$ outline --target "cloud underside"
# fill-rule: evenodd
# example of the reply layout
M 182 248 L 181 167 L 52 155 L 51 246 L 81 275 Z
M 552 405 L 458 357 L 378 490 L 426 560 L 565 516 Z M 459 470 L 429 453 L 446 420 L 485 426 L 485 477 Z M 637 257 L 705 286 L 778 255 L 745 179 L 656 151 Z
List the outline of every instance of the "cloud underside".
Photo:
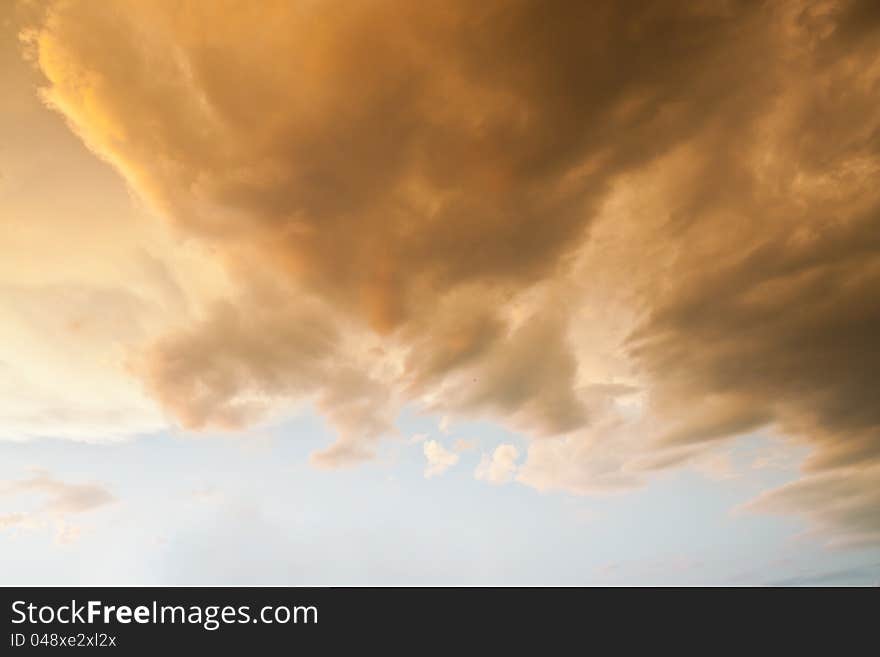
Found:
M 45 96 L 84 140 L 182 233 L 205 244 L 229 271 L 239 290 L 186 327 L 144 348 L 134 369 L 157 400 L 188 428 L 243 427 L 296 400 L 311 400 L 339 430 L 339 441 L 314 458 L 327 468 L 370 458 L 402 404 L 414 402 L 440 414 L 495 418 L 534 438 L 516 477 L 536 487 L 584 491 L 637 485 L 650 470 L 679 464 L 733 436 L 764 429 L 796 437 L 812 447 L 803 480 L 777 494 L 776 506 L 803 510 L 819 489 L 851 506 L 817 511 L 815 519 L 841 536 L 877 536 L 870 474 L 880 461 L 880 413 L 876 382 L 880 364 L 880 113 L 880 12 L 872 0 L 828 2 L 516 2 L 214 3 L 210 2 L 58 3 L 31 40 L 47 82 Z M 513 461 L 501 459 L 497 477 L 508 478 Z M 840 472 L 854 489 L 840 494 Z

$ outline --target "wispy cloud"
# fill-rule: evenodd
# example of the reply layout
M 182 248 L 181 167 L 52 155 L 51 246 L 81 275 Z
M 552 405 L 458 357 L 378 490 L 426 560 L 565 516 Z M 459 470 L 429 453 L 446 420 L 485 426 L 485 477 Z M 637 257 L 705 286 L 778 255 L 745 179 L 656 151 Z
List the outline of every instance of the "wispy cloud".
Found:
M 37 529 L 52 523 L 56 529 L 56 540 L 62 543 L 73 542 L 80 536 L 81 528 L 71 523 L 71 519 L 82 514 L 99 509 L 115 502 L 116 498 L 104 487 L 95 483 L 73 483 L 60 480 L 41 470 L 34 470 L 30 476 L 16 480 L 0 481 L 0 498 L 9 500 L 14 504 L 24 505 L 29 510 L 11 512 L 0 515 L 0 529 Z M 38 500 L 37 506 L 28 505 L 24 498 L 33 497 Z
M 130 364 L 152 398 L 185 428 L 238 430 L 302 403 L 310 403 L 331 421 L 339 440 L 312 457 L 318 467 L 348 466 L 373 458 L 403 405 L 414 404 L 445 418 L 489 418 L 533 438 L 521 465 L 510 445 L 488 457 L 477 472 L 488 481 L 516 480 L 539 488 L 586 492 L 633 487 L 659 469 L 707 462 L 735 436 L 771 428 L 812 448 L 802 482 L 764 497 L 871 542 L 877 537 L 869 485 L 880 458 L 880 409 L 875 394 L 880 326 L 880 141 L 879 14 L 870 0 L 774 3 L 630 3 L 446 2 L 441 5 L 395 1 L 348 5 L 268 3 L 219 12 L 210 3 L 128 0 L 110 10 L 94 2 L 54 3 L 28 40 L 47 83 L 44 96 L 91 149 L 115 168 L 154 211 L 211 254 L 233 281 L 221 302 L 198 304 L 201 312 L 145 341 Z M 817 491 L 830 495 L 845 480 L 860 490 L 847 492 L 847 507 L 801 505 Z M 457 454 L 429 440 L 439 473 Z

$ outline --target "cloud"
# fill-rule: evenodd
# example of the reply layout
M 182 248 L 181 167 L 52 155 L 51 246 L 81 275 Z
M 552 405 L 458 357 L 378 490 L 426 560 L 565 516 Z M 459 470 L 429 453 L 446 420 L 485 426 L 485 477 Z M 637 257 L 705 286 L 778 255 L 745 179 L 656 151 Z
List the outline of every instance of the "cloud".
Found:
M 84 4 L 54 3 L 45 23 L 31 38 L 40 68 L 49 82 L 44 95 L 85 141 L 179 229 L 208 243 L 241 279 L 268 278 L 285 290 L 284 307 L 307 294 L 318 295 L 340 313 L 386 336 L 398 329 L 413 385 L 443 386 L 445 375 L 471 366 L 487 370 L 479 385 L 444 403 L 457 413 L 514 413 L 523 426 L 541 432 L 563 432 L 586 420 L 583 408 L 570 388 L 576 364 L 564 344 L 565 318 L 533 319 L 520 326 L 489 311 L 468 319 L 468 307 L 503 300 L 555 274 L 583 240 L 597 206 L 615 175 L 666 150 L 687 137 L 718 87 L 716 75 L 693 67 L 693 62 L 722 56 L 724 38 L 752 17 L 681 8 L 657 13 L 650 7 L 552 5 L 454 2 L 438 8 L 383 1 L 330 12 L 321 4 L 272 3 L 259 11 L 237 4 L 222 12 L 196 3 L 124 3 L 107 12 Z M 268 383 L 217 370 L 219 325 L 211 319 L 159 342 L 147 378 L 150 390 L 184 425 L 238 424 L 258 415 L 262 404 L 242 399 Z M 254 360 L 291 348 L 273 337 L 274 319 L 249 321 L 240 346 L 255 349 Z M 198 380 L 203 392 L 179 396 L 177 380 L 164 378 L 169 349 L 182 342 L 200 358 L 181 358 L 185 381 Z M 234 300 L 241 316 L 264 316 L 251 297 Z M 298 377 L 272 382 L 271 395 L 299 390 Z M 341 403 L 333 385 L 315 384 L 334 407 Z M 347 439 L 339 454 L 370 453 Z M 531 351 L 543 340 L 548 351 L 546 363 Z M 582 61 L 616 61 L 615 72 Z M 525 367 L 534 369 L 534 377 L 520 378 Z
M 628 350 L 651 382 L 654 417 L 675 418 L 677 427 L 660 438 L 668 444 L 706 444 L 762 427 L 803 440 L 811 447 L 804 479 L 763 498 L 763 504 L 803 510 L 820 526 L 876 542 L 876 526 L 870 521 L 877 503 L 865 490 L 880 458 L 880 413 L 872 392 L 880 357 L 873 344 L 880 325 L 880 241 L 880 194 L 872 182 L 880 168 L 879 118 L 869 107 L 876 105 L 880 70 L 874 64 L 880 43 L 876 31 L 858 39 L 845 37 L 849 18 L 862 3 L 840 3 L 827 13 L 806 6 L 793 23 L 785 23 L 786 52 L 802 52 L 805 58 L 780 57 L 774 64 L 785 83 L 772 97 L 776 103 L 758 116 L 749 129 L 748 148 L 731 150 L 701 177 L 676 187 L 679 231 L 671 237 L 682 245 L 650 310 L 630 339 Z M 853 488 L 844 501 L 833 483 L 847 480 Z M 824 504 L 808 504 L 812 490 L 826 496 Z M 706 189 L 719 190 L 713 198 L 704 197 Z
M 508 482 L 512 479 L 517 467 L 516 462 L 520 454 L 514 445 L 502 444 L 495 448 L 491 456 L 484 454 L 475 472 L 475 478 L 494 484 L 503 484 Z
M 428 478 L 442 474 L 449 468 L 457 463 L 459 459 L 458 455 L 450 451 L 434 440 L 425 441 L 423 448 L 424 454 L 427 460 L 427 465 L 425 469 L 424 476 Z
M 60 543 L 69 543 L 75 541 L 81 533 L 81 528 L 69 523 L 69 518 L 99 509 L 115 502 L 116 498 L 103 486 L 93 483 L 72 483 L 54 478 L 46 471 L 36 470 L 26 478 L 0 482 L 0 498 L 12 498 L 27 506 L 27 499 L 35 497 L 42 501 L 28 510 L 0 514 L 0 529 L 20 528 L 25 529 L 37 529 L 50 522 L 56 526 L 56 540 Z
M 48 472 L 37 470 L 30 476 L 24 479 L 0 482 L 0 496 L 8 496 L 26 494 L 37 494 L 45 497 L 45 502 L 39 507 L 42 512 L 53 514 L 75 514 L 93 510 L 115 501 L 114 496 L 102 486 L 89 483 L 69 483 L 53 478 Z
M 505 417 L 516 426 L 535 435 L 552 435 L 566 433 L 587 423 L 588 413 L 585 401 L 579 397 L 575 388 L 577 363 L 568 346 L 563 321 L 548 309 L 528 316 L 504 335 L 498 335 L 474 365 L 457 367 L 454 373 L 444 372 L 446 386 L 439 389 L 433 406 L 439 409 L 453 408 L 464 414 Z M 430 351 L 431 345 L 416 345 L 416 351 Z
M 0 280 L 0 310 L 4 318 L 0 328 L 0 440 L 20 440 L 49 436 L 85 441 L 108 441 L 138 433 L 150 433 L 166 425 L 155 405 L 125 373 L 125 345 L 132 344 L 149 331 L 149 314 L 157 310 L 155 302 L 136 293 L 108 286 L 74 284 L 28 285 L 5 284 Z
M 453 443 L 453 450 L 457 452 L 462 452 L 469 451 L 475 449 L 477 445 L 476 441 L 472 440 L 460 439 L 456 439 Z
M 148 391 L 188 429 L 238 430 L 269 417 L 283 400 L 302 398 L 311 400 L 338 431 L 337 443 L 313 455 L 312 460 L 318 466 L 343 466 L 371 458 L 375 440 L 392 432 L 388 389 L 357 364 L 357 356 L 346 352 L 336 327 L 328 315 L 304 302 L 292 309 L 275 306 L 279 299 L 270 299 L 268 307 L 260 304 L 245 311 L 237 304 L 218 302 L 203 321 L 190 329 L 169 334 L 155 343 L 150 350 L 131 362 L 131 369 L 143 379 Z
M 370 459 L 403 403 L 413 403 L 446 417 L 489 417 L 533 437 L 517 480 L 541 488 L 586 492 L 633 487 L 657 469 L 698 461 L 736 435 L 759 431 L 791 436 L 811 448 L 804 484 L 873 469 L 880 458 L 880 411 L 874 395 L 880 327 L 880 191 L 878 22 L 870 0 L 776 3 L 724 2 L 668 3 L 448 2 L 438 6 L 391 1 L 330 8 L 324 3 L 213 4 L 161 1 L 116 3 L 111 9 L 78 2 L 55 4 L 31 40 L 47 83 L 45 97 L 81 138 L 181 233 L 210 249 L 234 282 L 232 294 L 195 320 L 151 342 L 133 369 L 165 410 L 187 427 L 242 427 L 304 400 L 314 404 L 338 430 L 338 441 L 313 459 L 331 468 Z M 846 522 L 874 536 L 866 515 L 853 511 Z M 816 511 L 819 522 L 843 516 Z
M 694 464 L 697 471 L 709 478 L 715 480 L 724 480 L 734 478 L 740 476 L 732 457 L 729 452 L 722 452 L 718 453 L 709 453 L 696 460 Z
M 822 537 L 832 546 L 856 548 L 880 544 L 880 520 L 877 513 L 880 503 L 880 493 L 876 485 L 880 472 L 880 466 L 835 469 L 817 474 L 810 474 L 805 477 L 763 494 L 746 506 L 746 510 L 776 513 L 804 515 L 812 524 L 813 532 Z
M 133 184 L 175 221 L 224 247 L 256 249 L 276 264 L 279 273 L 300 279 L 361 314 L 378 330 L 390 330 L 453 283 L 495 279 L 523 284 L 545 275 L 589 223 L 590 209 L 612 174 L 666 149 L 688 133 L 721 82 L 710 66 L 696 67 L 699 56 L 714 63 L 724 52 L 725 39 L 754 17 L 747 13 L 669 7 L 659 13 L 650 3 L 580 7 L 558 2 L 548 7 L 531 2 L 447 3 L 443 8 L 415 7 L 400 1 L 375 2 L 332 12 L 318 2 L 295 7 L 275 1 L 259 11 L 235 2 L 224 12 L 198 4 L 161 1 L 146 7 L 132 1 L 105 12 L 81 3 L 55 5 L 36 41 L 40 66 L 51 84 L 45 95 L 68 119 L 90 146 L 121 169 Z M 582 64 L 598 55 L 614 59 L 615 70 Z
M 111 168 L 90 153 L 58 114 L 45 107 L 37 91 L 46 80 L 31 62 L 32 48 L 18 39 L 21 28 L 43 18 L 47 2 L 5 2 L 0 28 L 0 71 L 11 92 L 0 105 L 0 225 L 0 250 L 4 254 L 0 266 L 0 440 L 22 441 L 47 436 L 82 441 L 111 441 L 160 430 L 168 424 L 157 405 L 124 370 L 126 353 L 172 327 L 199 308 L 201 300 L 190 292 L 221 277 L 213 258 L 197 256 L 201 247 L 171 235 Z
M 20 513 L 8 513 L 0 515 L 0 530 L 28 525 L 30 519 L 26 514 Z

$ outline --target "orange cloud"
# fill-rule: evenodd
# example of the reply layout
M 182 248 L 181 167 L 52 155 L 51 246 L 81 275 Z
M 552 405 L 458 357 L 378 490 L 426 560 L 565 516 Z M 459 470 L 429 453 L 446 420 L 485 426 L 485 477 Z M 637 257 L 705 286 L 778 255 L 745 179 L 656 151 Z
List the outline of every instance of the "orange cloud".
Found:
M 635 485 L 652 469 L 680 464 L 734 436 L 765 427 L 802 438 L 815 448 L 808 467 L 822 476 L 842 468 L 873 468 L 880 456 L 880 416 L 875 398 L 880 299 L 878 63 L 880 15 L 870 0 L 768 4 L 745 2 L 448 2 L 438 6 L 388 0 L 329 7 L 326 3 L 158 2 L 56 3 L 33 38 L 49 101 L 84 140 L 180 231 L 212 248 L 237 283 L 236 293 L 196 323 L 153 344 L 135 367 L 156 399 L 187 426 L 241 426 L 292 400 L 311 399 L 337 426 L 341 439 L 315 460 L 326 467 L 370 458 L 402 402 L 416 402 L 445 415 L 492 416 L 536 438 L 516 476 L 533 486 L 581 491 Z M 828 514 L 836 522 L 858 524 L 864 516 Z

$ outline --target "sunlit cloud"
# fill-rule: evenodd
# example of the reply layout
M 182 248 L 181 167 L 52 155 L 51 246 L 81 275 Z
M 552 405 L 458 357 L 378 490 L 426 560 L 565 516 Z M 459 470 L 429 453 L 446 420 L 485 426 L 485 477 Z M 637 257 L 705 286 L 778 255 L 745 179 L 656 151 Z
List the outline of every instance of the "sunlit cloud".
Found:
M 41 99 L 101 163 L 126 182 L 137 205 L 130 230 L 150 246 L 137 271 L 115 262 L 123 277 L 92 264 L 88 279 L 65 285 L 42 280 L 22 262 L 1 280 L 0 437 L 24 441 L 46 435 L 89 441 L 145 433 L 174 425 L 189 431 L 242 431 L 307 407 L 316 409 L 336 432 L 336 441 L 311 455 L 313 465 L 327 470 L 375 460 L 405 407 L 436 415 L 444 437 L 462 420 L 490 420 L 527 438 L 523 453 L 508 443 L 483 456 L 476 478 L 581 494 L 636 489 L 658 471 L 690 465 L 717 479 L 734 474 L 725 456 L 733 439 L 761 431 L 784 437 L 809 451 L 800 480 L 760 497 L 755 508 L 807 514 L 820 529 L 843 541 L 877 543 L 876 500 L 868 493 L 880 459 L 880 410 L 875 393 L 880 327 L 880 114 L 880 14 L 871 0 L 698 3 L 373 2 L 348 5 L 268 3 L 130 2 L 48 2 L 21 36 L 42 82 Z M 4 249 L 25 243 L 42 264 L 60 257 L 53 226 L 4 232 Z M 470 445 L 425 439 L 426 477 L 453 466 Z M 127 232 L 79 211 L 64 219 L 132 253 Z

